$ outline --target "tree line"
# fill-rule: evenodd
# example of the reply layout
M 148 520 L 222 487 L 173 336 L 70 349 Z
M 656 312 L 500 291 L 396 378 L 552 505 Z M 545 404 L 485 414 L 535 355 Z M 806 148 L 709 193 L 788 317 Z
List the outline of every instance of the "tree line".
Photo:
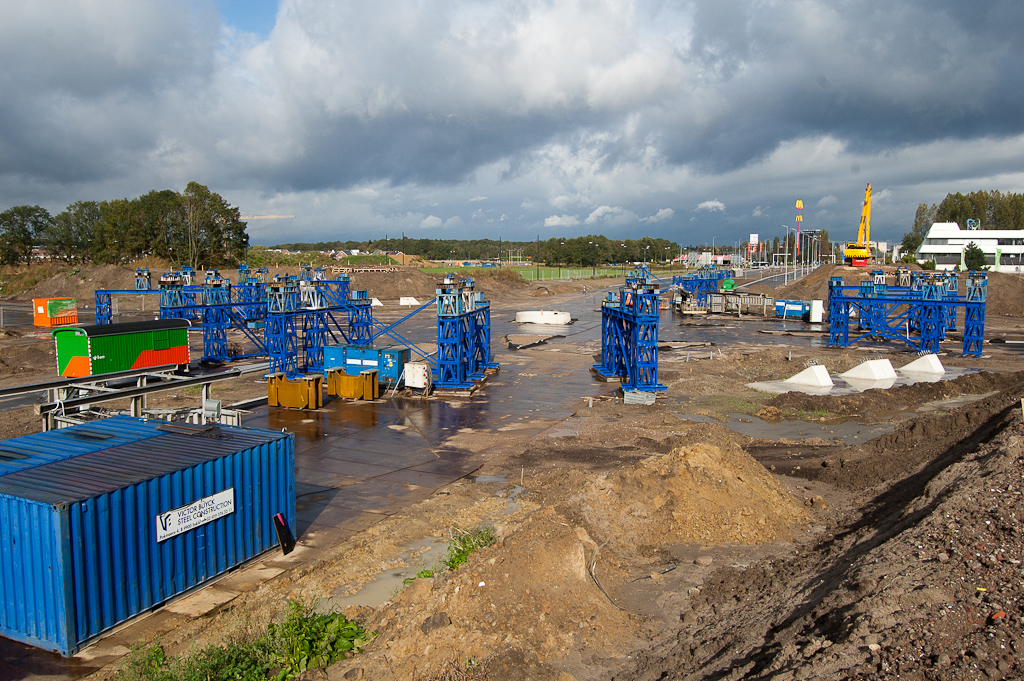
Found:
M 965 193 L 950 193 L 938 204 L 919 204 L 911 231 L 904 235 L 901 244 L 901 251 L 905 253 L 914 253 L 920 248 L 931 225 L 936 222 L 955 222 L 963 229 L 968 229 L 969 223 L 979 229 L 992 229 L 1015 230 L 1024 229 L 1024 194 L 1007 193 L 994 190 Z
M 117 199 L 105 201 L 77 201 L 56 215 L 37 205 L 16 206 L 0 213 L 0 264 L 26 263 L 39 256 L 70 263 L 81 262 L 116 264 L 150 256 L 166 259 L 176 266 L 187 265 L 197 269 L 235 264 L 243 260 L 248 243 L 245 222 L 241 221 L 239 209 L 229 204 L 218 194 L 196 182 L 190 182 L 182 193 L 171 190 L 155 190 L 134 199 Z
M 278 244 L 275 248 L 282 248 L 291 251 L 327 251 L 346 250 L 400 252 L 430 260 L 495 261 L 500 257 L 503 262 L 516 261 L 585 267 L 637 262 L 667 262 L 683 253 L 694 252 L 714 252 L 720 254 L 731 254 L 737 251 L 736 244 L 718 244 L 712 243 L 683 245 L 666 239 L 646 236 L 636 239 L 611 239 L 599 234 L 575 237 L 560 237 L 534 241 L 513 241 L 486 239 L 460 240 L 419 239 L 387 236 L 382 239 L 359 241 L 338 241 Z M 767 258 L 771 261 L 771 254 L 788 252 L 792 260 L 795 252 L 796 233 L 790 233 L 788 239 L 777 238 L 767 242 Z M 824 246 L 820 251 L 824 254 L 830 253 L 827 231 L 818 236 Z M 739 253 L 745 256 L 747 252 L 747 241 L 739 243 Z

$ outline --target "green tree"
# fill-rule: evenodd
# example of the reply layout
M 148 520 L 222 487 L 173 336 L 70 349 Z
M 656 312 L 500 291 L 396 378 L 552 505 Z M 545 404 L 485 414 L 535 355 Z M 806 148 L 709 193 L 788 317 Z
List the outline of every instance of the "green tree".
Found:
M 37 205 L 23 205 L 13 207 L 0 213 L 0 263 L 6 264 L 27 263 L 31 260 L 33 244 L 42 242 L 51 228 L 52 218 L 47 210 Z
M 70 205 L 63 211 L 55 216 L 44 238 L 44 242 L 52 257 L 70 262 L 83 262 L 89 258 L 92 243 L 102 221 L 102 215 L 99 204 L 94 201 L 79 201 Z
M 985 255 L 982 249 L 972 241 L 965 247 L 964 256 L 964 263 L 967 270 L 982 270 L 987 268 L 987 264 Z
M 933 223 L 936 222 L 936 215 L 938 211 L 938 207 L 933 203 L 930 207 L 926 204 L 920 203 L 916 211 L 914 221 L 911 231 L 904 234 L 901 244 L 901 252 L 907 254 L 915 254 L 923 243 L 928 231 Z
M 230 206 L 219 194 L 212 192 L 205 186 L 193 181 L 189 182 L 181 196 L 179 210 L 180 220 L 169 225 L 172 229 L 169 235 L 169 247 L 174 260 L 198 268 L 241 262 L 248 244 L 248 236 L 245 231 L 246 224 L 240 220 L 240 213 L 237 207 Z

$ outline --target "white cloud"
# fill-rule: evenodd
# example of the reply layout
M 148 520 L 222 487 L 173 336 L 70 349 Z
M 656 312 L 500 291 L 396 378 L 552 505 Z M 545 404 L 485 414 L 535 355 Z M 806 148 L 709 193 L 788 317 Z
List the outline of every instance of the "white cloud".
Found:
M 468 199 L 468 202 L 473 203 L 473 202 L 477 202 L 486 201 L 488 197 L 484 196 L 475 196 Z
M 674 216 L 674 210 L 670 208 L 661 208 L 653 215 L 642 219 L 641 222 L 648 223 L 657 223 L 669 220 Z
M 431 215 L 422 219 L 419 226 L 423 229 L 435 229 L 439 227 L 443 224 L 441 218 Z
M 558 216 L 552 215 L 544 219 L 544 227 L 569 227 L 578 225 L 580 222 L 577 216 L 573 215 L 562 215 Z
M 712 200 L 707 200 L 702 202 L 696 207 L 695 211 L 720 212 L 725 212 L 725 204 L 717 199 Z
M 819 199 L 816 204 L 815 204 L 817 208 L 826 208 L 830 206 L 836 205 L 839 201 L 838 197 L 830 194 Z
M 620 207 L 600 206 L 592 211 L 589 216 L 584 220 L 585 224 L 593 224 L 601 220 L 621 214 L 624 210 Z
M 752 211 L 752 216 L 756 218 L 765 217 L 768 209 L 765 207 L 759 205 L 754 207 Z

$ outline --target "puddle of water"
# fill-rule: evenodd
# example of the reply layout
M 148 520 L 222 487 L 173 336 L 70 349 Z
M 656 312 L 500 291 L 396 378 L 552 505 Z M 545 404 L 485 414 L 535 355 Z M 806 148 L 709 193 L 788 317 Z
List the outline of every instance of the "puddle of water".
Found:
M 466 479 L 472 482 L 479 483 L 504 483 L 509 481 L 508 476 L 496 475 L 469 475 Z
M 403 587 L 405 578 L 415 578 L 418 572 L 437 567 L 446 554 L 448 542 L 442 538 L 428 537 L 410 543 L 404 547 L 400 558 L 405 559 L 412 555 L 417 556 L 408 566 L 387 571 L 366 584 L 357 593 L 347 596 L 340 595 L 347 589 L 344 585 L 334 591 L 332 596 L 320 602 L 316 609 L 321 612 L 340 611 L 348 606 L 359 605 L 375 608 L 387 601 Z
M 730 421 L 722 422 L 708 416 L 692 414 L 676 414 L 681 418 L 703 423 L 720 423 L 733 431 L 750 437 L 776 440 L 783 439 L 796 440 L 818 438 L 828 441 L 839 441 L 845 444 L 863 442 L 893 431 L 895 427 L 889 423 L 866 426 L 850 421 L 839 423 L 819 423 L 796 420 L 770 423 L 759 418 L 743 414 L 729 414 Z

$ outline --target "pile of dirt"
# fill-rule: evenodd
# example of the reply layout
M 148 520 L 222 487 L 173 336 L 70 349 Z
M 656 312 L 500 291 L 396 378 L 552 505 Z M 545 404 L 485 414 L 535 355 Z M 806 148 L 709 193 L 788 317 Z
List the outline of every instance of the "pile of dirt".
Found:
M 66 266 L 44 272 L 46 277 L 33 287 L 12 297 L 15 300 L 29 300 L 33 298 L 66 297 L 76 297 L 79 301 L 79 305 L 91 305 L 96 289 L 134 289 L 135 270 L 115 265 L 98 265 L 94 266 Z
M 614 678 L 635 681 L 670 678 L 999 679 L 1021 678 L 1024 649 L 1024 583 L 1020 580 L 1024 537 L 1019 525 L 1024 459 L 1021 455 L 1022 429 L 1019 413 L 1020 391 L 1009 391 L 972 419 L 972 426 L 985 426 L 977 438 L 937 448 L 926 464 L 876 490 L 840 522 L 828 528 L 825 539 L 791 557 L 744 568 L 724 568 L 706 583 L 682 615 L 682 628 L 670 639 L 635 657 L 637 661 Z M 889 458 L 898 458 L 905 450 L 891 450 Z
M 1024 316 L 1024 279 L 1021 275 L 992 272 L 988 274 L 986 310 L 988 314 L 1008 316 Z M 961 285 L 960 292 L 964 291 L 963 285 L 966 275 L 961 275 Z
M 552 675 L 507 677 L 499 668 L 511 662 L 523 673 L 532 668 L 535 673 L 551 669 L 550 664 L 565 659 L 567 651 L 585 651 L 589 655 L 606 655 L 622 646 L 635 645 L 636 618 L 612 605 L 589 572 L 599 545 L 582 529 L 569 527 L 560 516 L 549 509 L 539 512 L 492 547 L 477 551 L 458 571 L 418 580 L 375 611 L 366 626 L 381 635 L 366 655 L 351 662 L 371 678 L 438 678 L 451 660 L 488 661 L 488 668 L 495 678 L 556 678 Z
M 636 550 L 636 546 L 710 542 L 748 544 L 792 539 L 791 526 L 806 519 L 805 509 L 770 473 L 738 447 L 701 445 L 682 447 L 664 455 L 649 458 L 630 468 L 611 474 L 602 475 L 582 485 L 559 507 L 570 521 L 585 528 L 599 542 L 620 550 Z
M 492 678 L 556 678 L 568 655 L 584 666 L 600 665 L 599 659 L 639 645 L 638 634 L 650 633 L 648 620 L 615 604 L 611 596 L 635 580 L 639 555 L 651 560 L 679 544 L 723 543 L 752 544 L 792 540 L 794 528 L 809 520 L 806 508 L 760 465 L 736 447 L 698 445 L 652 456 L 615 472 L 603 474 L 563 469 L 546 473 L 532 483 L 562 497 L 561 503 L 542 505 L 518 524 L 500 526 L 501 536 L 494 546 L 476 551 L 458 571 L 417 580 L 367 616 L 367 627 L 381 635 L 366 654 L 341 665 L 340 670 L 361 669 L 365 678 L 436 678 L 451 660 L 486 660 Z

